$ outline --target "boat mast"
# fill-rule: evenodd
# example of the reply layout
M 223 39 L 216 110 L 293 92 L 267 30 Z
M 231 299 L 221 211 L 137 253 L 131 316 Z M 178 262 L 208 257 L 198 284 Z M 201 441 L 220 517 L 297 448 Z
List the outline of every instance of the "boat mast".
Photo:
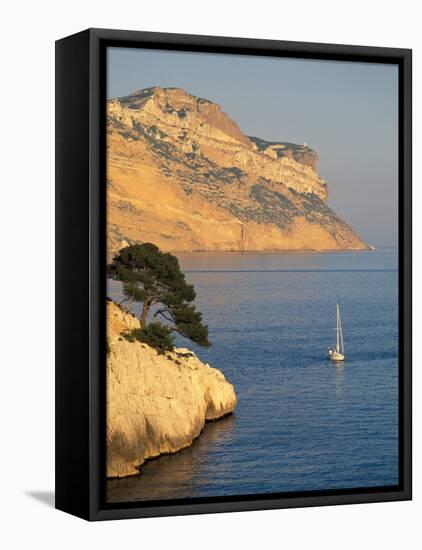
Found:
M 341 349 L 341 353 L 344 354 L 344 347 L 343 340 L 342 329 L 340 316 L 340 312 L 338 311 L 339 328 L 340 336 Z
M 336 351 L 339 352 L 339 312 L 339 307 L 337 303 L 336 308 Z

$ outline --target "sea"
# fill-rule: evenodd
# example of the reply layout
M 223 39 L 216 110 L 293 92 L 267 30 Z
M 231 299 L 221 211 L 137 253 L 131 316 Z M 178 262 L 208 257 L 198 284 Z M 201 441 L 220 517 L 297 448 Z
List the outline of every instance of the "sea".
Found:
M 140 476 L 107 481 L 107 497 L 110 502 L 144 501 L 278 493 L 391 486 L 398 484 L 398 252 L 396 248 L 382 248 L 373 251 L 256 253 L 177 253 L 183 271 L 197 291 L 196 304 L 209 328 L 210 349 L 201 348 L 179 337 L 176 345 L 190 348 L 204 361 L 220 369 L 235 388 L 238 404 L 235 414 L 208 424 L 190 448 L 144 463 Z M 336 365 L 327 360 L 327 348 L 336 344 L 336 303 L 340 305 L 346 360 Z M 108 281 L 108 295 L 115 300 L 121 299 L 121 283 Z

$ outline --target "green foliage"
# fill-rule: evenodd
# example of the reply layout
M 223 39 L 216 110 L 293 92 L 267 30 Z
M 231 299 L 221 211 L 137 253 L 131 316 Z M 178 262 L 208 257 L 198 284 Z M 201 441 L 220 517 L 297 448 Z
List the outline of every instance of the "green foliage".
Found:
M 157 350 L 161 354 L 174 350 L 174 340 L 172 334 L 172 329 L 169 327 L 157 322 L 153 322 L 144 329 L 139 328 L 123 334 L 128 341 L 133 342 L 138 341 L 147 344 Z
M 140 245 L 131 245 L 122 249 L 114 258 L 108 269 L 109 276 L 116 280 L 122 281 L 125 299 L 131 301 L 142 302 L 143 306 L 140 318 L 141 328 L 144 332 L 149 328 L 148 317 L 151 307 L 156 306 L 154 318 L 160 317 L 168 324 L 165 328 L 170 331 L 175 331 L 202 346 L 209 346 L 208 335 L 208 327 L 202 323 L 202 316 L 193 303 L 196 297 L 193 285 L 187 283 L 185 276 L 180 269 L 178 259 L 171 254 L 161 252 L 157 246 L 151 243 L 147 243 Z M 156 319 L 153 325 L 159 325 Z M 154 327 L 155 335 L 159 332 Z
M 178 332 L 185 337 L 190 339 L 199 345 L 205 347 L 209 347 L 210 345 L 208 338 L 208 327 L 202 323 L 202 314 L 196 310 L 195 306 L 190 304 L 182 304 L 175 307 L 173 311 L 173 316 L 175 321 L 175 325 Z
M 123 286 L 123 294 L 126 300 L 139 302 L 143 302 L 146 296 L 145 290 L 141 288 L 134 282 L 126 282 Z

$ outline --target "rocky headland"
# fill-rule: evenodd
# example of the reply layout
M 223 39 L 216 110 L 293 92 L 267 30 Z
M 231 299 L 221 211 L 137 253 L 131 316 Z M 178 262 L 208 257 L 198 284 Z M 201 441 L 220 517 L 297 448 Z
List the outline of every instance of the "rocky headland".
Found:
M 243 134 L 238 125 L 216 103 L 190 94 L 182 89 L 154 87 L 137 91 L 127 96 L 109 100 L 107 106 L 107 146 L 108 250 L 110 259 L 114 252 L 126 244 L 153 242 L 165 251 L 240 251 L 365 249 L 368 245 L 327 205 L 328 193 L 327 183 L 317 173 L 318 154 L 305 144 L 300 145 L 287 142 L 272 142 Z
M 233 387 L 219 370 L 201 362 L 195 354 L 188 349 L 180 348 L 162 355 L 146 344 L 127 341 L 121 334 L 140 327 L 139 320 L 108 299 L 107 304 L 107 338 L 108 344 L 107 367 L 107 477 L 122 477 L 139 473 L 140 468 L 147 459 L 178 451 L 190 445 L 201 432 L 207 420 L 215 420 L 232 412 L 236 406 L 236 395 Z

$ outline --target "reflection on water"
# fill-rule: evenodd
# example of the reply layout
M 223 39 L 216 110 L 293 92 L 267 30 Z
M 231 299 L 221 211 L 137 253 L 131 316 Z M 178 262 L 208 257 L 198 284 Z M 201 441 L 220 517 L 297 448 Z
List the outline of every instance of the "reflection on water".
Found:
M 335 364 L 334 363 L 333 368 L 335 383 L 335 394 L 337 399 L 343 399 L 344 395 L 344 363 L 338 363 L 340 364 Z
M 108 484 L 109 501 L 113 502 L 138 500 L 143 495 L 148 495 L 148 500 L 157 500 L 169 498 L 185 498 L 193 492 L 196 484 L 201 483 L 205 485 L 213 483 L 212 477 L 204 476 L 213 453 L 221 453 L 223 458 L 225 445 L 229 443 L 232 438 L 235 415 L 230 415 L 215 422 L 207 422 L 200 436 L 195 440 L 191 446 L 177 453 L 163 456 L 157 459 L 148 461 L 144 464 L 140 475 L 131 478 L 110 480 Z M 219 472 L 224 478 L 224 461 Z
M 248 253 L 212 254 L 180 254 L 181 265 L 197 292 L 197 304 L 209 326 L 212 347 L 204 350 L 180 338 L 178 345 L 191 347 L 202 359 L 220 368 L 237 389 L 238 405 L 234 416 L 208 425 L 193 446 L 175 455 L 159 458 L 144 465 L 141 476 L 107 483 L 109 499 L 115 501 L 147 500 L 339 488 L 393 485 L 397 483 L 398 467 L 397 257 L 396 252 L 380 251 L 375 252 L 326 254 L 309 253 L 257 254 Z M 341 307 L 346 356 L 344 364 L 334 365 L 326 359 L 326 349 L 335 342 L 335 305 L 338 300 Z M 120 295 L 120 285 L 113 281 L 109 286 L 109 294 L 117 300 Z

